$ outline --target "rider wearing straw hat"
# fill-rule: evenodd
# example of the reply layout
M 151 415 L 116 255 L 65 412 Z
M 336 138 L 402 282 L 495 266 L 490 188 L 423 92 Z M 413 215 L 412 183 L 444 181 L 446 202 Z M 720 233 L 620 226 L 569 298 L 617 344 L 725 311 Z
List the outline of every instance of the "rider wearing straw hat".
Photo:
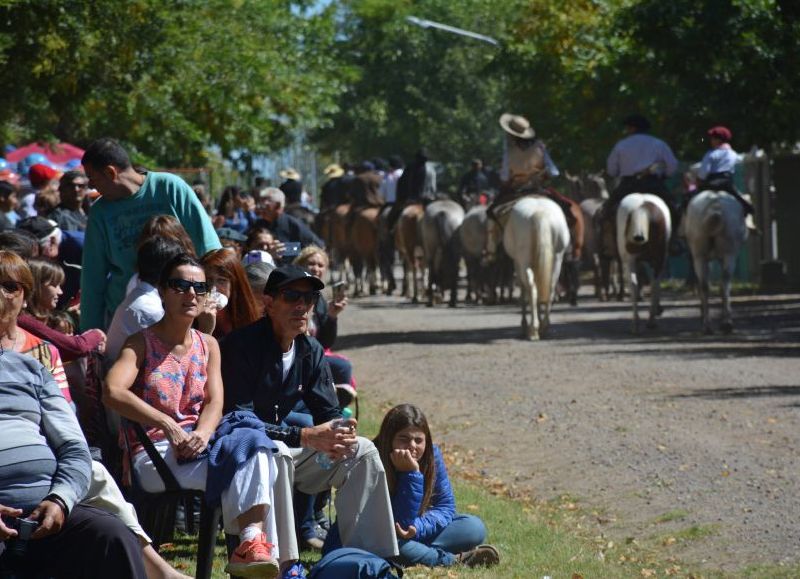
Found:
M 569 201 L 557 192 L 545 186 L 549 178 L 559 176 L 560 172 L 551 158 L 543 141 L 536 137 L 536 132 L 526 117 L 506 113 L 500 116 L 500 125 L 506 133 L 503 161 L 500 176 L 502 183 L 500 193 L 487 210 L 496 219 L 498 209 L 503 205 L 510 206 L 510 202 L 527 195 L 536 194 L 548 197 L 558 204 L 564 212 L 568 223 L 573 222 Z

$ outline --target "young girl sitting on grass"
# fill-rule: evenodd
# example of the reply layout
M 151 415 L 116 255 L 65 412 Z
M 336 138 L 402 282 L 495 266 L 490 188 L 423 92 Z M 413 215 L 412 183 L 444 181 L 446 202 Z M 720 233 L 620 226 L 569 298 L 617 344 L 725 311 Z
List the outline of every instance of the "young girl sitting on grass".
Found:
M 391 409 L 385 416 L 374 442 L 380 454 L 387 476 L 400 552 L 398 560 L 402 565 L 448 566 L 460 563 L 467 566 L 492 565 L 499 563 L 499 552 L 494 546 L 482 544 L 486 537 L 486 529 L 481 519 L 475 516 L 456 513 L 454 497 L 441 452 L 433 443 L 427 420 L 420 409 L 410 404 L 401 404 Z

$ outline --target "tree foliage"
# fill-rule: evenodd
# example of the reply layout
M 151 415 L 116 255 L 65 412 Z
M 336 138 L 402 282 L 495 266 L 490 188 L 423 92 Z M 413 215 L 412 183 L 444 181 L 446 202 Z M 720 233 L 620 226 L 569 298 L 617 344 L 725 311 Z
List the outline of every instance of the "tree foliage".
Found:
M 447 2 L 443 0 L 342 0 L 343 11 L 340 56 L 355 77 L 342 97 L 342 110 L 334 118 L 333 129 L 321 135 L 324 144 L 354 159 L 427 145 L 438 159 L 464 167 L 473 155 L 495 161 L 501 150 L 497 116 L 507 110 L 528 116 L 560 166 L 575 171 L 601 169 L 612 145 L 620 136 L 620 119 L 635 111 L 650 117 L 655 133 L 671 143 L 679 156 L 692 161 L 708 146 L 702 140 L 705 130 L 716 123 L 730 125 L 740 150 L 755 144 L 773 149 L 794 144 L 800 136 L 800 3 L 785 0 L 524 0 Z M 500 50 L 439 31 L 414 27 L 404 20 L 410 14 L 483 33 L 502 40 Z
M 498 50 L 490 45 L 432 29 L 421 29 L 405 20 L 408 15 L 440 21 L 475 31 L 500 35 L 495 16 L 495 3 L 489 0 L 398 2 L 391 0 L 343 0 L 340 15 L 342 32 L 337 54 L 349 65 L 350 82 L 332 128 L 317 135 L 318 140 L 326 149 L 342 151 L 348 159 L 355 160 L 400 153 L 408 157 L 421 147 L 427 148 L 432 158 L 447 165 L 478 156 L 495 163 L 501 150 L 497 119 L 504 106 L 503 82 L 494 69 Z
M 322 124 L 335 110 L 342 85 L 329 49 L 335 29 L 330 10 L 308 16 L 303 6 L 280 0 L 208 0 L 204 1 L 112 0 L 39 0 L 7 2 L 0 9 L 0 61 L 5 89 L 0 96 L 0 105 L 6 113 L 2 128 L 4 140 L 30 138 L 54 138 L 84 144 L 100 135 L 113 135 L 134 147 L 138 152 L 164 164 L 202 163 L 209 146 L 216 145 L 226 154 L 237 148 L 266 151 L 285 144 L 294 130 L 304 130 Z

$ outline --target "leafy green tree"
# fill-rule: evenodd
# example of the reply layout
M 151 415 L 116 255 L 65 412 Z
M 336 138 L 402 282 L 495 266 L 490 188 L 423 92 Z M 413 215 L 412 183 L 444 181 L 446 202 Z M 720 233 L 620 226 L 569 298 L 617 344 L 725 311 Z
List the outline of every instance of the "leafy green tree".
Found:
M 0 8 L 0 76 L 9 89 L 0 94 L 0 105 L 6 113 L 1 130 L 5 139 L 54 138 L 85 144 L 100 135 L 112 135 L 126 142 L 144 156 L 164 165 L 203 164 L 209 146 L 218 146 L 224 155 L 237 148 L 264 152 L 286 144 L 294 131 L 318 127 L 337 109 L 336 97 L 344 88 L 330 49 L 335 31 L 332 10 L 310 13 L 295 3 L 279 0 L 208 0 L 203 2 L 143 0 L 113 1 L 41 0 L 6 2 Z
M 471 157 L 482 157 L 489 163 L 495 163 L 502 151 L 497 120 L 504 107 L 503 78 L 495 72 L 495 60 L 500 51 L 490 45 L 437 30 L 420 28 L 408 22 L 406 16 L 413 15 L 496 36 L 502 33 L 502 20 L 497 18 L 498 6 L 490 0 L 465 0 L 455 3 L 444 0 L 428 0 L 400 3 L 390 0 L 343 0 L 339 17 L 342 29 L 338 54 L 347 67 L 348 90 L 342 95 L 340 112 L 334 116 L 332 128 L 314 135 L 324 149 L 341 151 L 347 159 L 356 160 L 399 153 L 409 157 L 422 146 L 427 148 L 432 158 L 444 164 L 448 176 L 452 178 L 464 171 Z

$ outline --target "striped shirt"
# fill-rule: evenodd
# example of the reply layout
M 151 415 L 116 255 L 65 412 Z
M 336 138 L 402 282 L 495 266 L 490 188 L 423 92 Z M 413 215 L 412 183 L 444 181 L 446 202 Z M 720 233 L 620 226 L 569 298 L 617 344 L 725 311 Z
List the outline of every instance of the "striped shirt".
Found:
M 23 329 L 19 326 L 17 330 L 23 333 L 25 340 L 21 349 L 20 353 L 31 356 L 44 366 L 53 377 L 57 385 L 67 402 L 72 402 L 70 391 L 62 361 L 58 349 L 49 342 L 38 337 Z
M 38 505 L 45 496 L 56 493 L 70 510 L 82 499 L 88 490 L 91 474 L 91 460 L 88 448 L 75 416 L 49 372 L 38 362 L 29 356 L 6 350 L 0 356 L 0 471 L 0 504 L 22 509 L 26 514 Z

